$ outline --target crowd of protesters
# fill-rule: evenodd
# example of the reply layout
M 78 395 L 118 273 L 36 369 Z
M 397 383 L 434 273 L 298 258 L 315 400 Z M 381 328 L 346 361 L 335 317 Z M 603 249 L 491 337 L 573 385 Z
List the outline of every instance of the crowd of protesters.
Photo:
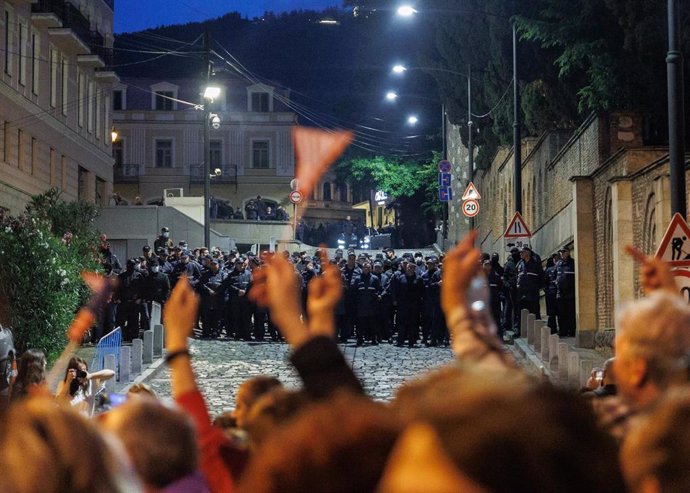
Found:
M 212 421 L 195 379 L 189 340 L 198 319 L 200 296 L 185 272 L 178 279 L 164 309 L 165 342 L 175 407 L 162 404 L 147 388 L 139 388 L 120 406 L 89 420 L 74 401 L 64 396 L 67 386 L 85 390 L 109 375 L 91 375 L 81 361 L 71 362 L 57 397 L 52 397 L 41 380 L 46 365 L 40 354 L 28 352 L 20 359 L 20 375 L 33 375 L 30 382 L 14 382 L 11 404 L 0 421 L 0 491 L 29 492 L 290 492 L 498 492 L 690 492 L 690 401 L 689 366 L 690 344 L 690 306 L 679 296 L 667 264 L 633 252 L 642 263 L 641 283 L 648 296 L 625 306 L 617 316 L 616 358 L 606 365 L 612 379 L 594 380 L 584 394 L 560 388 L 523 372 L 498 339 L 488 312 L 472 301 L 473 283 L 482 275 L 481 254 L 473 245 L 477 234 L 472 233 L 443 259 L 444 278 L 440 286 L 440 302 L 456 361 L 400 388 L 392 403 L 372 401 L 337 345 L 337 319 L 343 296 L 343 276 L 337 265 L 322 255 L 320 272 L 309 280 L 305 300 L 294 264 L 281 255 L 265 255 L 246 295 L 256 306 L 268 311 L 273 324 L 292 348 L 290 361 L 302 381 L 301 389 L 288 390 L 271 376 L 251 378 L 238 391 L 235 412 Z

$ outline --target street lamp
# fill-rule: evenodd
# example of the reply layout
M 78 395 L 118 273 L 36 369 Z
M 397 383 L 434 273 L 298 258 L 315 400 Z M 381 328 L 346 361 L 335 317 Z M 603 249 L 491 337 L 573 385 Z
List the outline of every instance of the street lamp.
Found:
M 517 70 L 517 35 L 515 22 L 513 20 L 512 24 L 513 82 L 513 134 L 514 162 L 514 199 L 516 212 L 522 212 L 522 183 L 521 170 L 522 166 L 521 153 L 521 133 L 520 96 L 518 87 Z M 415 9 L 408 5 L 403 5 L 397 11 L 398 15 L 409 17 L 417 13 Z M 467 13 L 467 10 L 439 9 L 443 12 L 458 14 Z M 471 100 L 468 104 L 468 125 L 470 129 L 470 140 L 471 138 Z M 468 177 L 472 177 L 473 173 L 473 153 L 470 151 L 470 163 Z M 495 17 L 508 19 L 508 17 L 488 12 L 482 12 L 486 15 Z M 468 75 L 468 101 L 471 90 L 471 80 Z M 404 72 L 404 68 L 396 70 L 397 65 L 394 69 L 395 74 Z M 453 71 L 442 69 L 438 70 L 453 73 Z M 468 148 L 472 143 L 468 142 Z M 670 3 L 675 0 L 669 0 Z
M 210 201 L 211 197 L 210 192 L 211 183 L 210 160 L 210 136 L 211 116 L 210 107 L 211 103 L 220 96 L 221 91 L 220 87 L 212 85 L 207 85 L 203 93 L 204 101 L 203 132 L 203 141 L 204 149 L 203 156 L 204 196 L 204 246 L 211 249 L 210 232 Z
M 417 116 L 415 115 L 410 115 L 409 117 L 408 115 L 407 122 L 408 124 L 413 126 L 417 124 L 419 120 Z
M 398 98 L 398 94 L 397 93 L 393 91 L 390 91 L 386 93 L 385 97 L 387 101 L 394 101 Z
M 392 72 L 396 74 L 401 74 L 403 73 L 408 69 L 404 66 L 399 64 L 394 66 L 393 65 Z

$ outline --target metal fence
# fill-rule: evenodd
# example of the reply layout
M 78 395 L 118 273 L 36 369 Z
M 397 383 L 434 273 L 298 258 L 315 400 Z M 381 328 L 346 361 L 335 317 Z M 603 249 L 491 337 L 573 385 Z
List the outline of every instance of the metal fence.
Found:
M 122 335 L 121 328 L 118 327 L 101 338 L 96 347 L 96 351 L 90 367 L 91 372 L 102 370 L 105 366 L 105 357 L 108 355 L 114 355 L 116 364 L 117 366 L 119 363 L 119 357 L 122 340 Z

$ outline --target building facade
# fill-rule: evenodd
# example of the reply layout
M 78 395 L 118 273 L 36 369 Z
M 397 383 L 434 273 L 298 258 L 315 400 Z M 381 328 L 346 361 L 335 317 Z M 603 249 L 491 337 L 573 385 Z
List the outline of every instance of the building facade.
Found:
M 66 200 L 80 199 L 105 204 L 112 189 L 113 173 L 111 150 L 111 87 L 118 79 L 112 69 L 113 21 L 114 0 L 0 0 L 0 35 L 2 66 L 0 73 L 0 163 L 0 205 L 15 213 L 21 212 L 32 195 L 41 193 L 52 187 L 59 188 Z
M 559 130 L 523 141 L 522 188 L 523 216 L 532 233 L 532 247 L 544 260 L 561 246 L 570 246 L 576 262 L 578 344 L 583 347 L 592 347 L 611 341 L 616 312 L 624 303 L 641 295 L 637 265 L 625 252 L 625 245 L 633 245 L 651 256 L 655 252 L 671 219 L 668 149 L 643 145 L 643 119 L 635 113 L 620 112 L 590 116 L 574 131 Z M 480 212 L 475 221 L 482 251 L 506 254 L 503 234 L 514 213 L 512 149 L 500 149 L 487 170 L 475 170 L 475 182 L 482 196 Z M 449 240 L 457 239 L 468 231 L 468 222 L 461 214 L 460 201 L 450 206 Z M 450 160 L 463 164 L 468 151 L 457 141 L 450 146 Z M 456 198 L 461 196 L 467 180 L 456 180 Z M 465 170 L 455 169 L 456 176 Z
M 203 197 L 204 129 L 203 82 L 191 79 L 158 80 L 138 78 L 125 78 L 113 88 L 113 125 L 118 137 L 112 146 L 115 160 L 115 190 L 129 204 L 138 196 L 144 204 L 159 204 L 165 195 Z M 220 119 L 219 126 L 209 129 L 210 142 L 211 196 L 245 214 L 245 205 L 259 194 L 265 202 L 273 205 L 289 203 L 290 182 L 295 176 L 294 154 L 290 128 L 295 124 L 295 115 L 285 104 L 289 91 L 262 84 L 251 84 L 237 77 L 227 76 L 213 83 L 221 88 L 220 96 L 211 104 L 210 111 Z

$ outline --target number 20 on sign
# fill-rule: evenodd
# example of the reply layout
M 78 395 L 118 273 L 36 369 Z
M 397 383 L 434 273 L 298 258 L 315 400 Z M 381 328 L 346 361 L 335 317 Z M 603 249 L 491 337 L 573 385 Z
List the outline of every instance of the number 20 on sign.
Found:
M 471 199 L 463 202 L 462 207 L 463 212 L 465 216 L 469 217 L 473 217 L 477 215 L 479 211 L 479 203 L 475 200 Z

